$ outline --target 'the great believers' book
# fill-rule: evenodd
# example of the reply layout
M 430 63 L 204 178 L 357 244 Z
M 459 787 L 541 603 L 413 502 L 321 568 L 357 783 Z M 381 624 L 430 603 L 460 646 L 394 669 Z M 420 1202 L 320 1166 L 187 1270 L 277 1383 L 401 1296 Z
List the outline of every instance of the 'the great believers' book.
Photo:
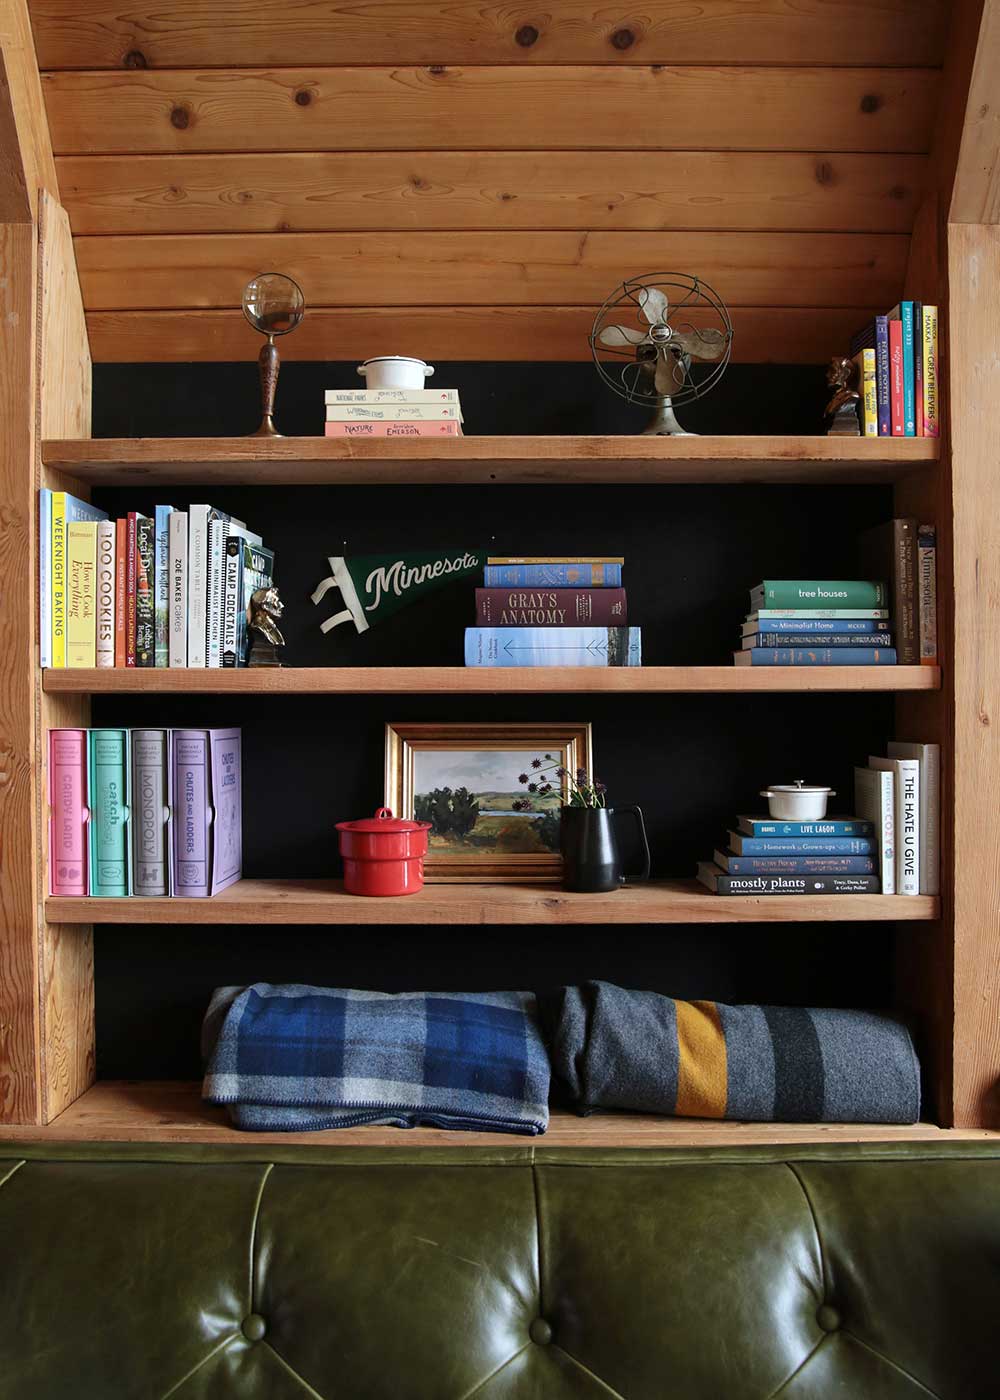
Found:
M 51 729 L 49 733 L 49 799 L 50 815 L 49 854 L 51 895 L 82 896 L 88 893 L 87 854 L 88 786 L 87 781 L 87 731 L 83 729 Z
M 592 627 L 467 628 L 465 636 L 465 664 L 470 667 L 611 666 L 641 666 L 641 629 L 637 627 Z
M 621 626 L 627 624 L 627 605 L 625 589 L 516 589 L 482 588 L 476 590 L 476 621 L 481 626 L 560 627 L 584 625 Z

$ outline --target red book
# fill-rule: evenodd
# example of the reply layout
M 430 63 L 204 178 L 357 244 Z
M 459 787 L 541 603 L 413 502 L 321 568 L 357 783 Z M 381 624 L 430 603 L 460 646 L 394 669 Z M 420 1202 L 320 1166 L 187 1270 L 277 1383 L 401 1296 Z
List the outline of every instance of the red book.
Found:
M 890 398 L 891 429 L 893 436 L 905 436 L 905 425 L 903 399 L 903 328 L 901 319 L 888 321 L 889 342 Z
M 514 588 L 480 588 L 476 590 L 476 625 L 489 627 L 588 626 L 622 626 L 627 624 L 626 591 L 622 588 L 575 588 L 563 589 L 518 587 Z
M 125 667 L 136 667 L 136 632 L 137 610 L 136 598 L 137 574 L 137 512 L 129 512 L 127 518 L 126 608 L 125 625 Z
M 127 520 L 120 517 L 116 522 L 116 570 L 115 593 L 115 667 L 124 667 L 126 663 L 126 604 L 127 582 Z
M 461 426 L 456 420 L 407 422 L 393 421 L 366 421 L 356 422 L 326 422 L 325 435 L 331 437 L 371 438 L 380 437 L 461 436 Z

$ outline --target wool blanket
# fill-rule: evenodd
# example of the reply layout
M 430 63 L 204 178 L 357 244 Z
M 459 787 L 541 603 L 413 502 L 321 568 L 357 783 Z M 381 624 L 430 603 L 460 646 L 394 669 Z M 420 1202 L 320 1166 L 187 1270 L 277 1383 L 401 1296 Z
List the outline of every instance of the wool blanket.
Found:
M 549 1061 L 538 1029 L 535 996 L 525 992 L 384 994 L 376 992 L 261 983 L 243 988 L 220 988 L 215 991 L 203 1025 L 203 1053 L 207 1064 L 202 1096 L 210 1103 L 226 1106 L 236 1127 L 254 1131 L 298 1131 L 380 1123 L 408 1127 L 424 1124 L 449 1129 L 540 1134 L 548 1125 Z
M 596 980 L 581 986 L 563 988 L 551 1006 L 550 1046 L 553 1073 L 582 1115 L 596 1109 L 620 1109 L 683 1116 L 750 1121 L 889 1123 L 913 1123 L 920 1117 L 920 1070 L 908 1030 L 893 1018 L 870 1011 L 789 1008 L 681 1001 L 651 992 L 627 990 Z

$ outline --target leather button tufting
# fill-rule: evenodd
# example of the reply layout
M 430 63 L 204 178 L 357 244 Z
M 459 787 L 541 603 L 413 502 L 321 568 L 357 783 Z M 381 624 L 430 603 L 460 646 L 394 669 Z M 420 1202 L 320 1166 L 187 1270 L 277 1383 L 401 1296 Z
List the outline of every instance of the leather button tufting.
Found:
M 841 1325 L 841 1319 L 838 1310 L 830 1304 L 824 1303 L 818 1308 L 816 1316 L 817 1322 L 820 1328 L 826 1332 L 830 1333 L 839 1329 Z
M 531 1341 L 539 1345 L 549 1345 L 552 1340 L 552 1328 L 548 1321 L 543 1318 L 536 1318 L 530 1323 L 529 1334 Z
M 253 1313 L 247 1316 L 241 1324 L 241 1329 L 245 1338 L 252 1342 L 259 1342 L 265 1337 L 267 1329 L 265 1319 L 258 1314 Z

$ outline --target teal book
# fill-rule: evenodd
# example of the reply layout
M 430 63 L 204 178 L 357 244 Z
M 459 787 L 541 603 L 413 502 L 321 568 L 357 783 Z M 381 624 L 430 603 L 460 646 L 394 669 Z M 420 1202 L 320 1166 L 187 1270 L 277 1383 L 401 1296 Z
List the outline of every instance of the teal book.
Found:
M 891 607 L 886 583 L 882 581 L 858 580 L 785 580 L 769 579 L 751 591 L 751 611 L 762 609 L 878 609 Z
M 88 756 L 90 811 L 89 832 L 90 894 L 99 897 L 124 897 L 130 894 L 129 863 L 129 731 L 122 729 L 91 729 L 88 733 Z

